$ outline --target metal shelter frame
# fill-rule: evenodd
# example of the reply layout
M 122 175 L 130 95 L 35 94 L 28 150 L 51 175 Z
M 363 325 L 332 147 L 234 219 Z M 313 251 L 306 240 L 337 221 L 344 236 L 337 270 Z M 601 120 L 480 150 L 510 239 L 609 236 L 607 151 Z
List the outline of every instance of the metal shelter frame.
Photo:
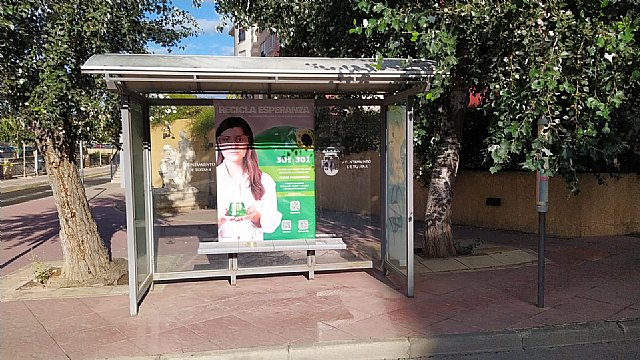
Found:
M 108 88 L 120 94 L 123 126 L 123 157 L 122 166 L 125 182 L 130 301 L 130 314 L 135 315 L 142 299 L 155 281 L 210 277 L 206 272 L 176 274 L 173 278 L 165 276 L 154 276 L 153 198 L 151 181 L 150 134 L 149 107 L 153 105 L 212 105 L 211 99 L 164 99 L 149 97 L 148 94 L 167 93 L 211 94 L 222 93 L 263 94 L 268 96 L 284 94 L 306 95 L 315 99 L 316 106 L 381 106 L 381 169 L 380 174 L 382 243 L 381 252 L 383 271 L 397 273 L 406 283 L 406 294 L 413 297 L 413 118 L 412 97 L 427 89 L 434 70 L 434 62 L 390 59 L 377 63 L 374 59 L 322 58 L 257 58 L 169 55 L 104 54 L 91 56 L 82 67 L 82 73 L 103 75 Z M 349 95 L 358 98 L 329 99 L 320 95 Z

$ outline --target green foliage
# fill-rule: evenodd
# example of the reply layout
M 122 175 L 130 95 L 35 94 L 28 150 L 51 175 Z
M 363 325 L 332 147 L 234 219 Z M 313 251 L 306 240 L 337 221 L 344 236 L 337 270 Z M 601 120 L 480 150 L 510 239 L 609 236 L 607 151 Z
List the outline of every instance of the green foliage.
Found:
M 41 262 L 38 261 L 33 264 L 34 269 L 33 272 L 34 277 L 34 281 L 40 284 L 44 284 L 55 274 L 55 269 Z
M 370 109 L 363 107 L 342 107 L 334 106 L 318 109 L 315 118 L 315 126 L 316 144 L 317 148 L 322 149 L 329 147 L 336 148 L 345 154 L 354 153 L 371 150 L 375 151 L 379 150 L 380 120 L 380 115 L 379 110 Z
M 167 47 L 177 46 L 179 40 L 195 31 L 195 21 L 186 13 L 172 6 L 171 0 L 124 0 L 114 1 L 86 0 L 65 1 L 35 0 L 31 1 L 5 0 L 0 8 L 0 118 L 15 122 L 8 128 L 3 127 L 3 137 L 15 138 L 29 136 L 13 132 L 31 133 L 39 147 L 48 144 L 73 160 L 74 148 L 78 140 L 111 142 L 118 137 L 120 127 L 119 120 L 118 97 L 106 92 L 104 80 L 81 74 L 80 67 L 91 55 L 109 52 L 144 53 L 147 42 L 154 42 Z
M 150 106 L 150 120 L 151 126 L 163 126 L 172 124 L 176 119 L 188 119 L 193 118 L 199 114 L 202 110 L 202 107 L 196 106 L 180 106 L 165 105 L 161 106 Z M 170 99 L 195 99 L 197 95 L 189 94 L 150 94 L 149 98 Z
M 524 170 L 536 170 L 542 167 L 537 155 L 542 152 L 548 155 L 550 166 L 547 173 L 563 175 L 576 191 L 576 172 L 591 169 L 598 171 L 620 169 L 620 163 L 630 149 L 638 144 L 637 98 L 640 87 L 639 5 L 638 1 L 603 2 L 596 6 L 591 2 L 564 2 L 504 1 L 500 2 L 456 1 L 426 4 L 404 3 L 396 5 L 359 1 L 360 8 L 371 12 L 372 17 L 355 28 L 354 32 L 369 34 L 384 32 L 402 45 L 388 48 L 385 56 L 411 56 L 438 60 L 438 71 L 426 100 L 435 100 L 455 86 L 486 89 L 485 111 L 491 116 L 486 148 L 493 165 L 490 169 L 495 172 L 517 159 Z M 536 123 L 543 116 L 550 120 L 542 135 L 537 136 Z
M 473 243 L 464 244 L 460 242 L 455 242 L 454 246 L 455 246 L 457 254 L 462 256 L 469 255 L 473 254 L 476 248 L 483 244 L 483 241 L 480 239 L 475 239 Z
M 543 167 L 537 156 L 542 151 L 548 155 L 550 167 L 545 171 L 566 177 L 574 191 L 577 187 L 576 173 L 585 170 L 600 171 L 639 170 L 637 165 L 640 152 L 639 100 L 640 94 L 640 0 L 599 1 L 483 1 L 469 0 L 447 1 L 376 1 L 362 0 L 321 2 L 265 0 L 243 3 L 221 0 L 218 9 L 243 26 L 250 24 L 275 30 L 285 47 L 281 53 L 290 55 L 424 58 L 438 61 L 429 92 L 423 96 L 416 125 L 416 153 L 425 165 L 422 174 L 427 174 L 437 145 L 443 138 L 441 123 L 447 99 L 454 88 L 479 89 L 484 95 L 482 119 L 487 122 L 483 151 L 493 172 L 516 163 L 519 169 L 536 170 Z M 537 135 L 536 123 L 543 116 L 550 120 L 542 135 Z
M 209 134 L 215 127 L 215 116 L 214 111 L 212 107 L 198 107 L 198 112 L 192 119 L 189 130 L 192 140 L 196 141 L 202 144 L 207 147 L 209 146 Z

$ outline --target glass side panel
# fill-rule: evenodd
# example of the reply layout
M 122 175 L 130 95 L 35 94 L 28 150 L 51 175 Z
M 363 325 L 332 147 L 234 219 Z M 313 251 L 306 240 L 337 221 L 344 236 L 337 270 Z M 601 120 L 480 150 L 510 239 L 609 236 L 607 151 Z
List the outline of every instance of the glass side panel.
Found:
M 226 255 L 198 255 L 198 248 L 201 242 L 217 241 L 216 178 L 215 153 L 214 148 L 215 140 L 214 116 L 212 107 L 195 106 L 152 106 L 150 112 L 153 118 L 150 126 L 151 140 L 151 179 L 154 213 L 154 264 L 156 273 L 178 272 L 198 270 L 222 269 L 227 267 L 228 261 Z
M 387 246 L 386 251 L 387 263 L 398 270 L 403 274 L 407 276 L 407 177 L 407 164 L 406 153 L 407 145 L 406 110 L 406 106 L 388 106 L 386 115 L 387 127 L 387 144 L 386 201 L 386 210 L 387 214 L 386 231 Z
M 279 202 L 278 209 L 284 216 L 296 212 L 303 213 L 307 204 L 315 209 L 315 216 L 307 222 L 309 230 L 315 227 L 316 237 L 341 237 L 347 244 L 347 250 L 318 252 L 317 263 L 331 263 L 358 260 L 371 260 L 379 264 L 381 235 L 380 218 L 381 203 L 380 192 L 380 107 L 322 107 L 314 110 L 315 120 L 310 133 L 299 127 L 294 133 L 303 143 L 311 137 L 313 155 L 306 157 L 314 165 L 311 171 L 315 180 L 313 186 L 306 191 L 315 195 L 312 202 L 290 202 L 283 208 Z M 198 255 L 198 249 L 202 243 L 218 241 L 218 203 L 219 195 L 216 171 L 217 156 L 216 111 L 213 107 L 179 107 L 175 110 L 186 116 L 166 121 L 151 121 L 151 179 L 154 209 L 154 266 L 157 273 L 226 269 L 228 265 L 227 255 Z M 305 251 L 245 253 L 239 256 L 239 267 L 306 264 Z M 151 109 L 151 114 L 173 113 L 172 107 L 159 106 Z M 255 138 L 260 139 L 264 131 L 254 125 Z M 258 155 L 260 167 L 270 164 Z M 233 139 L 236 143 L 244 139 L 235 134 Z M 281 180 L 270 174 L 276 183 Z M 298 219 L 291 224 L 301 224 Z
M 347 249 L 330 253 L 317 261 L 324 263 L 357 260 L 372 260 L 375 266 L 379 266 L 381 259 L 381 233 L 380 212 L 381 208 L 380 187 L 380 143 L 381 119 L 379 106 L 329 106 L 317 108 L 315 121 L 316 153 L 316 196 L 317 236 L 340 237 L 347 245 Z M 333 258 L 327 259 L 330 254 Z
M 137 258 L 136 260 L 137 268 L 137 282 L 139 287 L 150 273 L 150 263 L 146 229 L 145 225 L 146 215 L 145 190 L 145 182 L 144 167 L 145 169 L 143 142 L 145 122 L 143 116 L 143 111 L 141 105 L 133 101 L 131 103 L 131 122 L 130 126 L 131 132 L 131 152 L 132 184 L 134 195 L 134 216 L 135 238 Z

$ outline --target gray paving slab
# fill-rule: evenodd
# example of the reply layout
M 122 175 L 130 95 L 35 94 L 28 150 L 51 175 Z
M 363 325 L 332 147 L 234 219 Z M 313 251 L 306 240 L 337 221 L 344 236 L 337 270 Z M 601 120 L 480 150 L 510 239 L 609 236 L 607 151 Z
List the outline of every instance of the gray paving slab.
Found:
M 421 264 L 433 272 L 459 271 L 468 270 L 470 268 L 459 261 L 455 258 L 445 258 L 443 259 L 429 259 L 421 260 Z
M 523 264 L 526 263 L 537 262 L 537 254 L 532 251 L 523 250 L 519 249 L 514 249 L 507 251 L 503 251 L 496 253 L 489 254 L 487 255 L 499 263 L 503 264 L 506 266 Z
M 457 257 L 456 260 L 464 265 L 469 269 L 477 269 L 495 267 L 496 265 L 496 260 L 488 255 L 478 255 L 476 256 L 471 256 Z

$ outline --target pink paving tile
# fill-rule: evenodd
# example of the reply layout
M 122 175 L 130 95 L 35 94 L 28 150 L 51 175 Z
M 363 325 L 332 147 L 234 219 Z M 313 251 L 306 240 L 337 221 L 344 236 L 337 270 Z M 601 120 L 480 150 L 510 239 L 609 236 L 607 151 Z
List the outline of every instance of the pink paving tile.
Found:
M 36 318 L 45 324 L 52 322 L 56 322 L 62 319 L 75 316 L 88 314 L 93 311 L 88 306 L 78 299 L 67 298 L 65 299 L 51 299 L 41 300 L 25 301 L 26 305 L 33 313 Z
M 353 317 L 351 310 L 345 307 L 341 304 L 337 302 L 337 305 L 330 307 L 319 309 L 307 315 L 307 316 L 312 317 L 318 321 L 327 322 L 344 319 L 349 319 Z
M 89 330 L 94 328 L 98 328 L 110 325 L 110 323 L 98 314 L 94 313 L 87 313 L 89 314 L 80 315 L 66 318 L 62 318 L 58 321 L 51 320 L 45 324 L 46 330 L 52 333 L 64 332 L 71 333 Z
M 529 318 L 516 323 L 509 326 L 508 329 L 524 329 L 535 328 L 544 326 L 545 325 L 541 323 Z
M 336 328 L 320 322 L 315 324 L 315 327 L 311 327 L 305 328 L 305 331 L 300 331 L 295 327 L 291 327 L 287 329 L 280 334 L 288 343 L 295 344 L 313 344 L 330 341 L 351 340 L 354 336 Z
M 326 320 L 322 322 L 336 328 L 340 329 L 365 319 L 370 318 L 374 315 L 354 309 L 344 309 L 348 312 L 344 312 L 344 316 L 340 317 L 337 319 Z
M 438 315 L 421 311 L 417 308 L 403 308 L 383 315 L 393 324 L 397 324 L 410 330 L 423 334 L 429 325 L 446 319 L 445 317 Z
M 77 299 L 80 301 L 93 311 L 99 313 L 107 312 L 111 314 L 121 311 L 125 313 L 129 316 L 129 299 L 128 295 L 118 295 L 116 296 L 111 296 L 93 297 L 83 298 Z
M 123 357 L 142 356 L 147 355 L 130 340 L 122 340 L 109 344 L 94 346 L 87 346 L 87 344 L 79 343 L 75 342 L 63 345 L 61 345 L 71 360 L 112 358 L 117 357 Z
M 49 334 L 31 314 L 31 312 L 23 313 L 22 319 L 16 320 L 14 319 L 8 324 L 6 318 L 2 318 L 0 342 L 0 358 L 4 360 L 11 359 L 23 359 L 26 357 L 37 359 L 66 359 L 64 353 Z
M 447 319 L 442 321 L 428 325 L 425 332 L 427 336 L 430 336 L 444 334 L 450 334 L 465 333 L 481 331 L 483 329 L 475 327 L 471 325 L 462 323 L 458 321 L 451 319 Z
M 415 330 L 409 329 L 397 323 L 390 322 L 386 315 L 381 315 L 379 316 L 374 316 L 345 326 L 337 327 L 341 330 L 352 335 L 356 339 L 381 339 L 402 337 L 411 336 L 420 336 L 422 333 Z
M 185 327 L 178 328 L 162 332 L 134 338 L 130 340 L 147 355 L 156 355 L 177 353 L 213 350 L 220 348 L 206 339 L 198 335 L 191 330 Z
M 546 325 L 567 324 L 569 323 L 582 322 L 590 320 L 589 315 L 577 314 L 573 313 L 559 310 L 552 308 L 550 308 L 537 315 L 532 316 L 531 319 Z
M 622 319 L 635 319 L 640 318 L 640 309 L 630 307 L 625 309 L 624 309 L 613 315 L 613 319 L 617 320 Z
M 437 295 L 440 295 L 452 292 L 463 288 L 469 285 L 473 285 L 470 281 L 466 280 L 460 281 L 451 277 L 439 276 L 433 276 L 433 275 L 423 280 L 416 281 L 415 287 L 420 289 L 422 291 Z
M 610 279 L 608 283 L 595 287 L 583 293 L 578 294 L 578 296 L 612 304 L 621 305 L 625 307 L 637 303 L 640 299 L 640 287 L 630 286 L 621 281 L 612 281 Z
M 286 343 L 285 339 L 265 329 L 257 327 L 235 316 L 225 316 L 225 317 L 213 319 L 185 326 L 202 337 L 208 340 L 221 348 L 239 348 L 260 346 L 281 345 Z
M 27 325 L 28 321 L 27 320 L 35 321 L 33 315 L 26 305 L 21 301 L 14 301 L 10 302 L 0 302 L 0 322 L 4 327 L 9 325 L 14 326 Z
M 279 320 L 266 322 L 257 320 L 250 323 L 256 327 L 275 334 L 283 339 L 288 343 L 302 339 L 317 341 L 320 336 L 319 324 L 327 329 L 335 330 L 335 328 L 330 327 L 314 319 L 310 319 L 302 314 L 298 314 L 297 317 L 290 317 Z
M 128 338 L 133 338 L 161 332 L 173 329 L 180 326 L 175 320 L 166 318 L 160 313 L 152 313 L 148 314 L 139 314 L 138 316 L 116 319 L 110 323 Z
M 480 329 L 493 331 L 494 330 L 501 330 L 526 319 L 530 319 L 531 315 L 514 312 L 509 313 L 497 311 L 491 311 L 484 309 L 475 309 L 463 312 L 455 316 L 451 319 L 471 327 Z
M 415 304 L 414 307 L 419 310 L 419 311 L 449 318 L 467 310 L 465 306 L 458 303 L 456 299 L 449 298 L 445 297 L 439 297 L 420 302 Z
M 322 323 L 318 323 L 318 335 L 317 342 L 323 342 L 343 340 L 348 340 L 353 339 L 351 335 L 341 330 L 337 329 L 332 326 Z M 302 343 L 307 343 L 303 337 L 295 342 Z
M 553 308 L 558 310 L 578 314 L 589 317 L 592 320 L 604 320 L 611 319 L 614 314 L 625 308 L 624 306 L 611 304 L 584 298 L 580 298 L 574 297 Z
M 156 316 L 161 316 L 166 320 L 181 326 L 200 322 L 220 317 L 237 314 L 236 311 L 223 308 L 211 302 L 206 302 L 199 305 L 186 307 L 179 306 L 174 309 L 167 309 L 157 314 Z
M 71 333 L 61 330 L 55 333 L 51 333 L 51 335 L 60 346 L 72 344 L 82 344 L 88 347 L 94 347 L 119 342 L 126 339 L 126 336 L 115 327 L 110 325 L 102 327 L 93 328 Z

